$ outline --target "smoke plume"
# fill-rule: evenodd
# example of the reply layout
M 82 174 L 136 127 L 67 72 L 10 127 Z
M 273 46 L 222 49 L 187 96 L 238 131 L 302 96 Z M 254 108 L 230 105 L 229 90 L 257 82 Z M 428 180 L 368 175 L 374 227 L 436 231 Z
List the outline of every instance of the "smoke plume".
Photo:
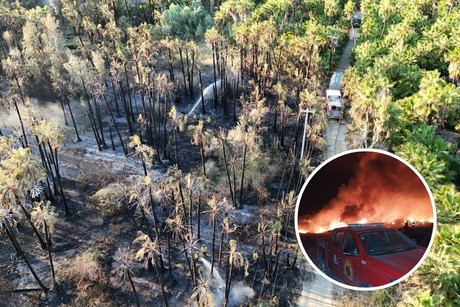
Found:
M 433 221 L 433 212 L 430 197 L 424 185 L 418 176 L 405 164 L 389 156 L 378 153 L 369 152 L 362 155 L 353 175 L 349 180 L 341 185 L 335 197 L 325 204 L 322 209 L 312 216 L 303 216 L 299 218 L 299 230 L 306 232 L 321 232 L 351 223 L 376 222 L 394 223 L 396 221 Z

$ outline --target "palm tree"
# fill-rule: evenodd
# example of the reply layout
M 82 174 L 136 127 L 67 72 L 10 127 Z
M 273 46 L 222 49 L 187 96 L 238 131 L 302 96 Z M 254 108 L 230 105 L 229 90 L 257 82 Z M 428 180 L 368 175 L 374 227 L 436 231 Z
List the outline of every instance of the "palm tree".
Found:
M 190 173 L 186 175 L 185 180 L 189 198 L 188 222 L 189 230 L 189 235 L 192 240 L 194 236 L 193 229 L 193 195 L 194 191 L 195 179 L 192 175 L 191 173 Z
M 132 116 L 132 109 L 131 98 L 128 103 L 127 99 L 126 101 L 126 96 L 124 91 L 122 82 L 124 78 L 122 73 L 123 65 L 118 61 L 114 59 L 110 64 L 110 75 L 112 83 L 116 84 L 118 89 L 119 95 L 120 96 L 125 116 L 127 122 L 129 135 L 132 136 L 134 135 L 134 131 L 132 121 L 133 123 Z M 127 84 L 128 88 L 129 91 L 129 84 Z M 113 94 L 116 96 L 116 93 Z
M 262 251 L 262 255 L 264 263 L 265 269 L 266 272 L 268 268 L 267 264 L 267 260 L 265 246 L 265 237 L 268 231 L 269 231 L 267 223 L 266 223 L 264 218 L 261 215 L 260 220 L 258 223 L 258 232 L 261 239 L 260 247 Z
M 54 91 L 58 94 L 60 98 L 61 104 L 66 104 L 70 114 L 75 133 L 77 138 L 76 141 L 81 142 L 82 141 L 79 134 L 74 116 L 70 103 L 68 96 L 69 96 L 67 88 L 68 86 L 68 81 L 64 79 L 63 73 L 53 66 L 50 70 L 50 77 L 52 81 L 52 86 Z M 61 69 L 64 70 L 63 66 Z
M 191 134 L 192 138 L 192 144 L 194 145 L 198 145 L 200 149 L 201 160 L 202 164 L 203 174 L 206 178 L 205 154 L 205 153 L 208 148 L 209 144 L 209 140 L 211 139 L 211 135 L 210 132 L 204 129 L 204 123 L 202 120 L 198 120 L 198 125 L 190 125 L 188 128 Z
M 183 220 L 183 215 L 178 213 L 178 209 L 177 207 L 172 216 L 172 217 L 167 218 L 165 222 L 166 224 L 167 229 L 170 231 L 173 241 L 177 243 L 183 239 L 187 231 L 187 229 Z
M 139 211 L 142 218 L 142 226 L 146 225 L 147 232 L 151 238 L 154 238 L 149 224 L 149 220 L 147 217 L 149 209 L 150 199 L 148 194 L 145 188 L 145 183 L 142 181 L 149 180 L 150 177 L 143 177 L 135 181 L 132 186 L 130 186 L 127 190 L 130 208 L 135 208 L 135 213 L 138 217 Z
M 88 91 L 87 84 L 92 84 L 97 81 L 97 74 L 91 65 L 90 61 L 86 59 L 84 60 L 77 56 L 71 54 L 69 57 L 68 62 L 64 64 L 64 67 L 70 75 L 72 83 L 74 86 L 74 94 L 82 97 L 82 101 L 86 100 L 87 106 L 86 112 L 91 125 L 91 126 L 99 151 L 102 151 L 103 146 L 106 146 L 104 138 L 102 133 L 103 131 L 102 127 L 98 127 L 98 123 L 100 123 L 91 103 L 91 97 Z M 82 92 L 85 95 L 81 95 Z
M 133 263 L 133 256 L 129 248 L 119 249 L 118 252 L 119 256 L 115 260 L 119 263 L 119 267 L 113 272 L 119 277 L 123 284 L 128 280 L 132 288 L 136 303 L 137 307 L 141 307 L 140 306 L 138 295 L 132 278 L 134 274 L 130 268 Z
M 211 199 L 208 200 L 208 205 L 211 209 L 208 211 L 210 220 L 211 220 L 213 232 L 212 237 L 212 243 L 211 264 L 211 276 L 212 276 L 214 268 L 215 256 L 215 243 L 216 231 L 217 217 L 220 210 L 220 207 L 218 206 L 218 202 L 214 194 Z
M 198 51 L 198 47 L 193 41 L 189 41 L 186 45 L 186 57 L 187 71 L 187 75 L 189 86 L 189 90 L 190 98 L 194 99 L 194 89 L 193 91 L 194 86 L 193 84 L 194 72 L 196 64 L 195 64 Z M 190 53 L 190 61 L 189 58 L 189 51 Z
M 127 145 L 135 150 L 135 155 L 139 155 L 141 160 L 144 172 L 144 176 L 148 176 L 147 170 L 147 166 L 151 166 L 155 153 L 154 149 L 148 146 L 141 143 L 141 138 L 137 135 L 135 135 L 129 139 L 132 141 Z
M 163 159 L 170 155 L 167 154 L 167 118 L 169 113 L 168 106 L 168 100 L 172 97 L 175 87 L 174 83 L 168 79 L 168 77 L 164 74 L 157 74 L 154 81 L 154 88 L 156 91 L 158 98 L 159 110 L 161 110 L 160 104 L 161 98 L 164 102 L 163 107 L 163 112 L 160 113 L 160 118 L 159 122 L 163 121 L 163 126 L 161 130 L 163 131 Z
M 167 50 L 166 51 L 168 58 L 169 81 L 174 82 L 175 78 L 173 64 L 172 54 L 177 52 L 177 45 L 175 40 L 171 40 L 170 38 L 166 38 L 160 41 L 162 47 Z
M 196 262 L 199 258 L 199 254 L 195 253 L 195 252 L 198 248 L 197 249 L 198 240 L 194 240 L 193 237 L 188 234 L 186 235 L 185 236 L 185 241 L 183 241 L 184 248 L 184 252 L 186 256 L 189 266 L 191 277 L 192 285 L 195 286 L 197 282 L 196 278 L 197 273 Z M 188 247 L 187 247 L 185 243 L 187 243 Z M 188 248 L 188 253 L 187 251 Z
M 223 253 L 224 241 L 225 241 L 225 237 L 226 235 L 228 240 L 228 235 L 231 230 L 230 228 L 228 214 L 226 211 L 222 220 L 221 225 L 221 233 L 219 249 L 219 260 L 218 262 L 220 267 Z
M 57 214 L 55 208 L 51 206 L 51 202 L 47 201 L 46 203 L 42 202 L 36 203 L 31 215 L 32 220 L 36 227 L 42 227 L 45 238 L 51 270 L 53 282 L 54 285 L 56 285 L 55 275 L 55 271 L 52 258 L 51 249 L 51 236 L 54 232 L 54 225 L 57 219 Z
M 183 218 L 183 214 L 180 214 L 178 206 L 176 206 L 172 216 L 166 219 L 165 224 L 168 231 L 168 261 L 170 273 L 172 268 L 171 263 L 171 248 L 170 244 L 169 235 L 170 233 L 172 240 L 176 243 L 182 241 L 184 245 L 184 252 L 186 255 L 187 262 L 191 276 L 193 276 L 193 272 L 191 264 L 189 259 L 186 253 L 184 238 L 186 237 L 187 229 L 186 225 Z
M 239 252 L 236 252 L 236 249 L 237 245 L 236 241 L 232 239 L 232 240 L 229 241 L 229 255 L 227 265 L 226 284 L 225 289 L 224 302 L 224 306 L 226 307 L 228 304 L 230 289 L 232 278 L 233 269 L 238 268 L 244 265 L 244 259 L 243 255 Z
M 21 126 L 22 136 L 21 143 L 23 140 L 23 147 L 28 147 L 29 145 L 27 139 L 26 131 L 20 109 L 18 103 L 18 98 L 16 94 L 15 94 L 10 90 L 11 91 L 7 91 L 5 95 L 1 95 L 0 97 L 1 99 L 0 104 L 6 107 L 7 107 L 11 104 L 13 105 L 19 120 L 20 126 Z M 28 109 L 29 105 L 29 101 L 27 98 L 27 104 L 25 105 Z
M 351 27 L 349 28 L 353 28 L 353 20 L 355 5 L 354 1 L 350 0 L 348 0 L 345 4 L 344 8 L 344 12 L 345 16 L 350 22 Z
M 446 55 L 445 58 L 449 63 L 448 72 L 449 70 L 449 76 L 452 80 L 453 83 L 458 85 L 458 83 L 460 79 L 460 47 L 457 46 Z
M 201 103 L 201 112 L 203 115 L 206 114 L 205 104 L 204 95 L 204 88 L 202 78 L 202 73 L 201 68 L 198 69 L 199 75 L 199 83 L 200 87 Z
M 15 248 L 17 253 L 25 262 L 30 271 L 39 285 L 45 295 L 49 290 L 42 282 L 35 271 L 32 266 L 21 247 L 20 247 L 19 243 L 16 238 L 13 230 L 16 226 L 16 220 L 15 220 L 12 212 L 4 207 L 0 207 L 0 234 L 6 233 Z
M 194 291 L 192 294 L 192 299 L 196 298 L 198 307 L 211 307 L 215 306 L 214 296 L 212 290 L 211 292 L 211 287 L 212 279 L 204 280 L 202 276 L 198 279 L 198 283 L 196 287 L 195 286 Z
M 285 103 L 287 95 L 286 90 L 281 83 L 278 81 L 273 88 L 278 100 L 277 105 L 275 108 L 273 131 L 274 133 L 278 133 L 280 147 L 284 147 L 285 127 L 287 118 L 288 108 Z M 280 127 L 279 132 L 277 125 L 278 109 L 280 112 Z
M 217 100 L 218 102 L 217 95 L 217 79 L 216 68 L 218 65 L 217 60 L 218 62 L 218 47 L 219 43 L 223 40 L 222 36 L 218 33 L 217 29 L 214 27 L 206 31 L 205 36 L 206 42 L 210 45 L 211 45 L 212 50 L 213 68 L 213 75 L 214 79 L 213 88 L 213 93 L 214 93 L 213 97 L 215 108 L 216 111 L 217 109 Z
M 229 164 L 227 158 L 226 147 L 227 139 L 227 135 L 224 129 L 222 128 L 221 128 L 218 134 L 218 138 L 221 142 L 223 159 L 223 163 L 224 163 L 227 176 L 228 183 L 231 197 L 233 206 L 236 207 L 236 198 L 234 194 L 234 189 L 235 187 L 232 188 L 232 182 L 230 177 Z
M 173 105 L 170 110 L 169 114 L 173 128 L 173 132 L 175 151 L 175 156 L 176 164 L 180 169 L 178 150 L 178 145 L 177 134 L 178 130 L 182 132 L 185 130 L 185 126 L 187 122 L 188 116 L 186 115 L 182 117 L 177 115 L 177 111 L 175 105 Z
M 112 123 L 115 127 L 120 143 L 121 146 L 126 157 L 128 155 L 128 151 L 123 140 L 120 130 L 114 116 L 107 99 L 106 94 L 107 89 L 105 85 L 101 83 L 99 83 L 95 85 L 96 87 L 95 96 L 95 100 L 99 100 L 100 97 L 102 97 L 110 116 Z M 112 145 L 113 143 L 113 137 L 112 139 Z
M 5 137 L 1 137 L 0 156 L 3 158 L 0 161 L 1 168 L 0 169 L 0 184 L 1 190 L 0 199 L 5 208 L 17 211 L 21 210 L 26 217 L 44 250 L 47 245 L 31 220 L 31 216 L 25 205 L 25 199 L 26 195 L 23 191 L 29 191 L 41 180 L 46 176 L 46 174 L 39 160 L 32 153 L 30 148 L 13 148 L 12 142 Z
M 279 206 L 280 207 L 281 215 L 284 219 L 284 229 L 285 227 L 284 239 L 286 240 L 289 230 L 293 213 L 295 211 L 296 199 L 297 199 L 295 195 L 294 191 L 291 191 L 283 198 Z
M 48 161 L 47 165 L 48 165 L 47 169 L 50 175 L 53 177 L 53 172 L 51 169 L 51 165 L 53 166 L 54 170 L 55 177 L 58 183 L 62 200 L 63 201 L 66 215 L 70 214 L 67 204 L 62 185 L 61 178 L 59 170 L 58 155 L 58 148 L 63 144 L 64 140 L 64 132 L 59 126 L 58 121 L 48 122 L 45 120 L 36 121 L 32 125 L 32 129 L 39 143 L 40 151 L 43 155 L 42 158 L 44 163 Z
M 188 96 L 187 84 L 186 79 L 184 62 L 183 58 L 183 54 L 184 42 L 180 41 L 182 42 L 177 41 L 178 48 L 180 59 L 182 72 L 184 87 L 184 92 L 185 96 Z
M 139 260 L 144 260 L 144 267 L 147 268 L 149 267 L 149 263 L 153 265 L 156 271 L 157 276 L 158 276 L 162 292 L 164 303 L 166 307 L 169 306 L 164 285 L 162 274 L 158 268 L 159 262 L 159 257 L 162 257 L 160 249 L 160 246 L 158 242 L 158 237 L 153 242 L 149 236 L 141 232 L 138 237 L 132 242 L 140 245 L 135 257 Z

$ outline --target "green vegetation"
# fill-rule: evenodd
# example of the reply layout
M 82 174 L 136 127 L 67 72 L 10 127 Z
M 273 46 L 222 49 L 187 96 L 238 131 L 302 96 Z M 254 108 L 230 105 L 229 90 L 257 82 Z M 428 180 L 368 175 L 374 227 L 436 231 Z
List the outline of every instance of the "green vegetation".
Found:
M 460 275 L 457 268 L 460 256 L 458 236 L 459 218 L 459 193 L 455 185 L 460 177 L 460 160 L 457 153 L 457 144 L 442 139 L 438 131 L 459 129 L 460 117 L 460 90 L 458 86 L 458 52 L 459 36 L 455 34 L 460 22 L 460 10 L 457 4 L 450 1 L 423 1 L 415 3 L 411 1 L 362 1 L 363 22 L 358 45 L 354 51 L 354 66 L 345 73 L 345 91 L 352 100 L 350 113 L 352 117 L 355 136 L 365 146 L 385 146 L 415 166 L 424 177 L 433 192 L 438 214 L 438 233 L 431 253 L 414 277 L 391 293 L 382 291 L 381 297 L 387 297 L 384 304 L 400 302 L 406 305 L 439 305 L 452 306 L 460 303 L 459 288 Z
M 168 9 L 163 12 L 162 17 L 162 32 L 169 36 L 177 37 L 186 40 L 202 38 L 206 30 L 212 26 L 213 22 L 212 18 L 201 5 L 201 1 L 192 1 L 191 5 L 171 4 Z

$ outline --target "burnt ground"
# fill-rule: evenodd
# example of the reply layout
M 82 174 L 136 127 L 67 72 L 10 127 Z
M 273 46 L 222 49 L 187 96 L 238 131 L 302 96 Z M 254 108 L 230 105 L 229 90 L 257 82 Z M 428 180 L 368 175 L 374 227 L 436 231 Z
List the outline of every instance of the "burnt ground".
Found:
M 101 257 L 105 277 L 98 282 L 93 282 L 86 290 L 88 297 L 77 296 L 75 285 L 63 282 L 57 265 L 58 286 L 54 288 L 45 300 L 41 296 L 36 283 L 21 260 L 16 256 L 11 245 L 5 236 L 0 237 L 0 302 L 9 302 L 8 306 L 73 305 L 87 306 L 91 302 L 98 305 L 135 305 L 133 294 L 129 284 L 121 285 L 113 272 L 119 265 L 115 260 L 119 248 L 131 246 L 138 231 L 147 231 L 128 209 L 115 216 L 107 216 L 97 210 L 91 196 L 99 189 L 110 183 L 119 181 L 131 176 L 142 176 L 142 165 L 137 157 L 124 157 L 115 137 L 115 152 L 111 148 L 98 151 L 85 112 L 77 103 L 73 103 L 82 143 L 74 143 L 74 132 L 71 126 L 66 127 L 67 139 L 65 145 L 58 151 L 65 193 L 71 212 L 71 216 L 65 216 L 58 196 L 55 201 L 59 217 L 53 237 L 52 253 L 56 264 L 62 263 L 88 250 L 97 250 Z M 254 299 L 262 297 L 262 303 L 285 306 L 299 305 L 332 305 L 343 295 L 343 291 L 315 273 L 303 256 L 294 237 L 294 228 L 292 224 L 287 241 L 282 243 L 276 287 L 262 282 L 262 270 L 251 261 L 247 278 L 240 269 L 234 272 L 234 285 L 242 281 L 251 287 L 255 276 Z M 259 215 L 272 216 L 276 213 L 273 206 L 269 206 L 276 194 L 290 188 L 279 184 L 279 176 L 267 185 L 272 198 L 261 202 L 254 196 L 246 196 L 243 207 L 232 214 L 231 223 L 239 226 L 229 237 L 238 241 L 238 249 L 249 258 L 259 242 L 257 236 L 257 226 Z M 182 248 L 176 247 L 171 250 L 171 271 L 162 272 L 170 305 L 177 306 L 188 306 L 193 303 L 190 299 L 192 289 Z M 158 306 L 163 303 L 156 274 L 142 268 L 141 263 L 135 263 L 132 268 L 134 282 L 142 305 Z M 18 234 L 20 242 L 45 285 L 52 285 L 46 252 L 40 249 L 28 225 L 20 225 Z M 178 148 L 181 168 L 184 174 L 201 168 L 198 146 L 191 146 L 189 136 L 180 135 Z M 234 124 L 231 103 L 225 115 L 220 105 L 215 111 L 212 99 L 206 99 L 206 115 L 202 116 L 200 106 L 194 111 L 199 119 L 211 118 L 209 127 L 215 129 L 219 127 L 231 128 Z M 58 104 L 35 101 L 35 105 L 50 119 L 54 118 L 63 123 L 62 112 Z M 174 162 L 174 155 L 167 152 L 166 160 L 172 156 L 172 160 L 164 165 L 154 165 L 149 171 L 153 181 L 161 181 L 169 164 Z M 200 96 L 196 91 L 194 99 L 182 96 L 176 104 L 179 113 L 187 114 Z M 206 218 L 201 220 L 202 244 L 210 248 L 211 228 Z M 312 159 L 312 165 L 317 165 L 328 156 L 317 150 Z M 211 70 L 204 71 L 203 80 L 205 85 L 212 83 Z M 16 116 L 13 112 L 10 117 L 3 116 L 5 126 L 18 126 L 10 120 Z M 122 117 L 116 119 L 124 129 L 123 134 L 127 140 L 126 123 Z M 225 277 L 223 264 L 216 269 Z M 344 129 L 338 129 L 339 137 L 343 139 Z M 106 138 L 110 147 L 109 132 L 106 128 Z M 290 144 L 292 136 L 287 136 L 285 144 Z M 293 131 L 294 120 L 287 123 Z M 333 141 L 325 135 L 328 145 Z M 104 116 L 103 121 L 108 124 L 109 118 Z M 157 212 L 162 218 L 162 207 Z M 238 291 L 246 288 L 234 286 Z
M 116 151 L 109 148 L 102 151 L 98 151 L 83 109 L 74 103 L 74 109 L 83 142 L 74 143 L 74 134 L 71 126 L 66 127 L 67 141 L 59 151 L 60 166 L 65 195 L 71 212 L 69 216 L 64 215 L 62 202 L 57 195 L 54 203 L 59 215 L 52 238 L 52 253 L 56 268 L 57 284 L 44 300 L 37 285 L 24 263 L 16 254 L 6 235 L 0 237 L 0 302 L 8 302 L 8 306 L 42 306 L 73 305 L 87 306 L 90 302 L 100 305 L 135 305 L 134 297 L 128 284 L 121 285 L 113 272 L 119 265 L 115 260 L 119 248 L 131 246 L 138 231 L 147 231 L 141 225 L 140 219 L 135 219 L 133 212 L 128 210 L 116 216 L 107 216 L 95 209 L 95 203 L 91 196 L 99 189 L 110 183 L 120 181 L 130 176 L 142 176 L 142 167 L 138 157 L 124 157 L 117 140 L 115 138 Z M 291 227 L 291 233 L 280 252 L 279 271 L 275 288 L 270 284 L 261 283 L 262 275 L 262 267 L 256 271 L 256 264 L 251 262 L 248 277 L 244 277 L 242 270 L 234 270 L 234 285 L 241 281 L 250 286 L 255 275 L 256 282 L 253 288 L 255 292 L 254 299 L 262 297 L 262 301 L 274 294 L 275 302 L 285 305 L 298 300 L 301 294 L 303 281 L 307 281 L 312 278 L 301 255 Z M 94 282 L 86 288 L 87 297 L 76 295 L 76 285 L 63 281 L 59 266 L 87 250 L 95 250 L 100 254 L 104 273 L 102 279 Z M 255 246 L 259 244 L 257 237 L 257 222 L 260 214 L 274 214 L 275 210 L 258 205 L 254 197 L 248 197 L 242 209 L 236 210 L 231 218 L 231 222 L 239 227 L 229 237 L 238 241 L 238 249 L 250 258 Z M 190 280 L 184 254 L 182 248 L 174 247 L 171 251 L 171 266 L 175 269 L 163 271 L 163 276 L 170 305 L 177 306 L 188 306 L 192 304 Z M 49 264 L 46 251 L 41 250 L 28 225 L 20 223 L 17 234 L 20 243 L 38 274 L 45 284 L 50 287 L 52 283 Z M 134 281 L 142 305 L 160 306 L 163 302 L 156 274 L 144 269 L 141 263 L 135 263 L 132 268 Z M 181 136 L 179 148 L 183 173 L 201 168 L 198 147 L 190 145 L 190 139 L 186 136 Z M 212 118 L 212 125 L 230 127 L 232 123 L 232 114 L 223 115 L 221 109 L 214 111 L 212 102 L 207 101 L 207 116 Z M 36 106 L 44 112 L 46 117 L 57 119 L 63 123 L 62 112 L 57 104 L 35 101 Z M 210 249 L 211 227 L 204 216 L 201 222 L 202 234 L 202 244 Z M 160 181 L 164 178 L 168 164 L 153 166 L 149 171 L 153 181 Z M 184 99 L 177 107 L 183 114 L 193 105 L 192 99 Z M 215 267 L 221 275 L 225 276 L 223 262 L 221 267 Z M 116 118 L 122 124 L 123 118 Z M 108 122 L 109 118 L 103 118 L 104 122 Z M 161 217 L 161 207 L 157 212 Z M 208 74 L 207 83 L 211 79 Z

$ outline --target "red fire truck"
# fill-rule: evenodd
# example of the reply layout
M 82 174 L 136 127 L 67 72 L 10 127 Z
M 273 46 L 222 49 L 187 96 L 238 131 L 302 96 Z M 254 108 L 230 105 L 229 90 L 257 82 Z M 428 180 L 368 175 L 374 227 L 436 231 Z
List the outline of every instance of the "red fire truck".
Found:
M 374 287 L 384 285 L 399 279 L 409 272 L 422 258 L 427 249 L 417 246 L 415 242 L 410 239 L 401 232 L 395 229 L 384 227 L 384 223 L 374 223 L 372 224 L 351 224 L 347 227 L 334 229 L 330 240 L 319 239 L 316 244 L 318 264 L 321 270 L 338 281 L 348 285 L 360 287 Z

